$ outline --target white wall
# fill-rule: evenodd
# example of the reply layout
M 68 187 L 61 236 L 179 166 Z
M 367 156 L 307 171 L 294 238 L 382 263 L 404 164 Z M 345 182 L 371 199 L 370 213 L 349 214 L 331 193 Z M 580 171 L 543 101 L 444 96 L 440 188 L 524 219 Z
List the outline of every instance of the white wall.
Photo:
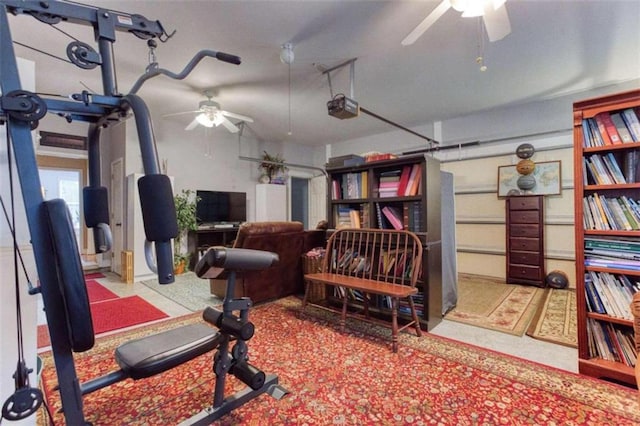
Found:
M 0 268 L 2 275 L 0 282 L 0 298 L 2 306 L 0 310 L 0 386 L 0 404 L 4 404 L 7 398 L 13 394 L 15 390 L 13 375 L 16 369 L 18 354 L 16 319 L 16 298 L 14 276 L 13 240 L 3 213 L 0 216 Z M 18 275 L 20 282 L 19 286 L 20 294 L 24 354 L 27 367 L 36 369 L 36 349 L 37 297 L 28 295 L 27 281 L 19 265 Z M 27 226 L 24 207 L 16 172 L 14 166 L 14 188 L 17 243 L 21 251 L 30 277 L 35 286 L 37 280 L 37 274 Z M 7 209 L 10 213 L 11 205 L 5 131 L 0 136 L 0 193 Z M 18 66 L 23 90 L 34 91 L 35 81 L 35 64 L 30 61 L 18 59 Z M 35 424 L 35 415 L 31 417 L 15 424 Z M 35 373 L 30 375 L 31 386 L 36 386 Z M 15 159 L 11 162 L 15 167 Z

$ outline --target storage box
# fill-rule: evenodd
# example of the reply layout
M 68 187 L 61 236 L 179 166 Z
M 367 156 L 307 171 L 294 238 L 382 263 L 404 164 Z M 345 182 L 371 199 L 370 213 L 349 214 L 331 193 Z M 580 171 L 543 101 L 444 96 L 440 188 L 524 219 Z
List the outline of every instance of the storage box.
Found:
M 309 256 L 305 254 L 302 256 L 303 272 L 304 274 L 317 273 L 322 272 L 322 263 L 324 259 L 323 256 Z M 309 297 L 308 302 L 314 302 L 322 300 L 326 298 L 326 287 L 324 283 L 314 282 L 310 282 Z
M 122 281 L 128 284 L 133 284 L 134 280 L 133 259 L 133 251 L 121 251 L 121 277 Z

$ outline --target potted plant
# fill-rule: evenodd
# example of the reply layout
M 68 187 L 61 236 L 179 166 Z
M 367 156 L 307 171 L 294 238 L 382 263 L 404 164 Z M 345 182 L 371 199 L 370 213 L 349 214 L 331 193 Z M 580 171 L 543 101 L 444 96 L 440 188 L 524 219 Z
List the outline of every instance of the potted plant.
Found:
M 265 178 L 265 183 L 273 183 L 278 175 L 282 174 L 289 169 L 284 165 L 285 160 L 280 154 L 272 155 L 263 150 L 263 154 L 262 158 L 263 162 L 259 164 L 259 168 L 262 172 L 262 175 L 268 177 L 268 182 Z M 262 177 L 261 180 L 262 183 Z
M 189 230 L 197 230 L 196 211 L 196 204 L 199 198 L 195 196 L 195 191 L 189 190 L 182 190 L 180 194 L 175 194 L 174 199 L 178 230 L 178 234 L 174 242 L 174 267 L 176 275 L 183 272 L 187 269 L 189 258 L 189 253 L 183 250 L 183 242 L 184 242 Z

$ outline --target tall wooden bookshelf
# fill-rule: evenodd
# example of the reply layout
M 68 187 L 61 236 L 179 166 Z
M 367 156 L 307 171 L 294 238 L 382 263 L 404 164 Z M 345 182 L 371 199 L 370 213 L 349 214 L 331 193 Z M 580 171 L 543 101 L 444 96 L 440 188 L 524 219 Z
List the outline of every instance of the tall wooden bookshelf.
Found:
M 640 156 L 640 124 L 632 138 L 624 141 L 611 136 L 604 126 L 605 138 L 597 123 L 607 117 L 628 114 L 630 110 L 640 116 L 640 89 L 576 102 L 573 107 L 574 150 L 576 275 L 579 370 L 582 374 L 631 384 L 635 384 L 634 368 L 635 357 L 629 347 L 633 345 L 633 323 L 629 310 L 629 296 L 635 291 L 634 284 L 640 283 L 640 260 L 630 262 L 621 257 L 633 258 L 640 247 L 640 211 L 635 211 L 635 201 L 640 202 L 640 174 L 637 163 Z M 613 249 L 612 258 L 597 259 L 603 250 Z M 622 123 L 628 128 L 634 125 L 628 123 L 629 118 Z
M 402 228 L 417 233 L 423 244 L 423 255 L 422 276 L 417 285 L 419 292 L 414 299 L 418 308 L 423 328 L 430 330 L 442 320 L 442 292 L 441 209 L 440 161 L 422 153 L 394 159 L 371 162 L 352 166 L 336 167 L 326 167 L 329 179 L 328 192 L 328 218 L 330 228 L 335 229 L 344 227 L 383 228 L 393 229 L 393 219 L 389 220 L 387 215 L 392 214 L 401 222 Z M 415 169 L 417 182 L 412 190 L 405 188 L 401 195 L 386 183 L 396 177 L 400 180 L 404 169 L 409 170 L 408 185 L 411 171 Z

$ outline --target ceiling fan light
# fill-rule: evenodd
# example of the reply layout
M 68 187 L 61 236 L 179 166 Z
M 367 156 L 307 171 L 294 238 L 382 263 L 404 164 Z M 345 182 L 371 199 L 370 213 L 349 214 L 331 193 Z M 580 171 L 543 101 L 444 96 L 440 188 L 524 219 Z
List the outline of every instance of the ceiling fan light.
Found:
M 467 6 L 468 0 L 450 0 L 450 4 L 453 9 L 459 12 L 464 12 Z
M 506 3 L 506 0 L 493 0 L 493 6 L 494 10 L 496 10 L 502 6 Z
M 484 7 L 487 2 L 484 0 L 469 0 L 466 4 L 465 8 L 462 14 L 462 17 L 478 17 L 484 15 Z
M 196 121 L 200 124 L 206 127 L 213 127 L 214 125 L 214 121 L 209 118 L 206 113 L 200 113 L 200 114 L 196 116 Z
M 224 121 L 224 117 L 223 115 L 219 113 L 215 113 L 215 114 L 213 118 L 212 125 L 219 126 Z

